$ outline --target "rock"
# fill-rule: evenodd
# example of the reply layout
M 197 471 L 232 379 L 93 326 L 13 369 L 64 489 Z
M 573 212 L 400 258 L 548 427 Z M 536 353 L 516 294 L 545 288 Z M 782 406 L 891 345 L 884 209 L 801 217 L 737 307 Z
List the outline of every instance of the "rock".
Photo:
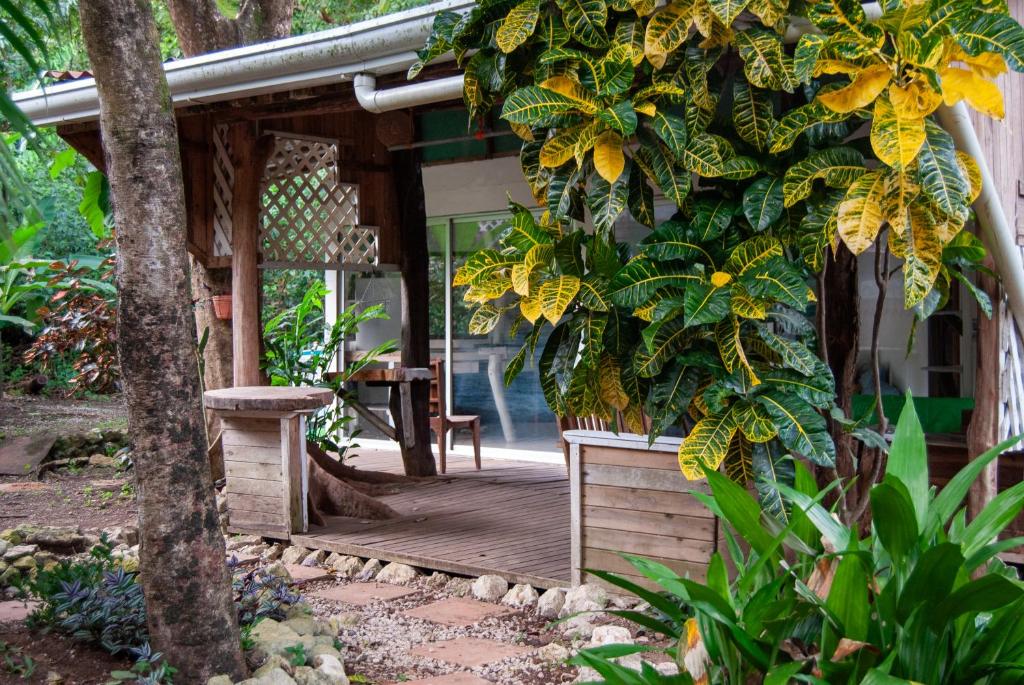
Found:
M 316 550 L 303 559 L 301 563 L 303 566 L 314 567 L 323 562 L 327 556 L 327 552 L 323 550 Z
M 362 621 L 362 614 L 358 612 L 344 612 L 331 616 L 328 620 L 333 631 L 336 635 L 341 632 L 346 628 L 350 628 L 360 624 Z
M 86 551 L 88 547 L 88 540 L 77 527 L 59 526 L 19 526 L 17 530 L 24 544 L 34 544 L 45 550 L 66 554 Z
M 273 561 L 280 559 L 287 546 L 281 543 L 275 543 L 271 545 L 263 552 L 262 557 L 264 560 Z
M 107 536 L 110 541 L 116 544 L 120 543 L 131 546 L 139 543 L 138 527 L 134 526 L 127 526 L 111 528 L 107 532 Z
M 536 651 L 536 656 L 547 662 L 560 663 L 568 659 L 571 655 L 570 650 L 559 644 L 554 642 L 548 644 Z
M 566 591 L 561 588 L 551 588 L 543 593 L 540 597 L 537 604 L 537 614 L 542 617 L 552 619 L 558 618 L 559 614 L 565 603 Z
M 392 562 L 383 568 L 375 578 L 378 582 L 402 585 L 407 584 L 415 580 L 418 575 L 417 571 L 409 565 Z
M 21 544 L 22 540 L 20 536 L 15 529 L 6 529 L 0 532 L 0 539 L 1 539 L 7 542 L 11 545 L 17 545 Z
M 628 610 L 633 608 L 639 601 L 637 598 L 628 596 L 614 595 L 609 596 L 609 604 L 616 609 L 623 610 Z
M 664 661 L 652 665 L 659 674 L 666 676 L 674 676 L 679 674 L 680 672 L 679 666 L 673 661 Z
M 226 538 L 225 543 L 226 549 L 229 551 L 236 551 L 249 546 L 262 543 L 262 538 L 254 535 L 234 535 Z
M 505 594 L 501 601 L 501 603 L 514 608 L 525 608 L 533 606 L 538 602 L 538 593 L 530 584 L 517 584 Z
M 435 572 L 429 576 L 426 581 L 426 585 L 430 588 L 435 589 L 439 589 L 447 585 L 451 579 L 449 575 L 439 572 Z
M 330 566 L 340 578 L 351 578 L 356 576 L 363 569 L 363 562 L 359 557 L 351 556 L 343 556 L 339 555 L 334 561 L 327 560 Z
M 330 655 L 322 654 L 314 658 L 314 665 L 317 670 L 334 679 L 338 685 L 349 685 L 349 680 L 339 659 Z
M 298 616 L 300 617 L 290 618 L 280 623 L 281 626 L 289 628 L 299 635 L 313 635 L 317 633 L 316 620 L 310 616 Z
M 320 671 L 308 666 L 303 666 L 295 669 L 294 678 L 297 685 L 332 685 L 337 682 L 334 678 Z
M 11 565 L 11 567 L 23 572 L 28 572 L 37 568 L 37 564 L 35 558 L 31 556 L 24 556 L 15 560 Z
M 472 593 L 475 598 L 482 601 L 497 602 L 508 592 L 508 582 L 502 577 L 495 575 L 483 575 L 473 582 L 472 587 Z
M 24 557 L 34 555 L 39 551 L 39 547 L 36 545 L 23 545 L 19 544 L 8 547 L 2 558 L 5 561 L 9 563 Z
M 300 644 L 307 650 L 312 649 L 316 642 L 312 635 L 300 635 L 288 625 L 288 621 L 281 623 L 268 618 L 264 618 L 254 626 L 250 634 L 257 647 L 268 654 L 268 661 L 273 660 L 276 655 L 285 659 L 289 658 L 288 649 Z
M 280 559 L 282 563 L 288 565 L 299 564 L 310 554 L 310 550 L 302 547 L 295 546 L 291 546 L 284 551 Z
M 1 560 L 4 554 L 10 546 L 10 544 L 7 540 L 0 539 L 0 558 Z
M 218 675 L 211 678 L 207 681 L 206 685 L 232 685 L 232 681 L 229 675 Z
M 285 579 L 286 581 L 291 582 L 292 580 L 290 573 L 282 561 L 277 561 L 264 567 L 263 572 Z
M 466 578 L 453 578 L 446 587 L 446 590 L 456 597 L 464 597 L 472 593 L 473 580 Z
M 313 611 L 311 606 L 304 601 L 300 601 L 285 608 L 285 618 L 286 620 L 290 619 L 308 617 L 313 616 Z
M 246 554 L 261 557 L 269 548 L 269 546 L 263 543 L 245 547 L 244 547 L 236 551 L 242 554 Z
M 56 566 L 59 561 L 57 556 L 50 552 L 42 551 L 35 554 L 33 558 L 34 558 L 37 566 L 45 570 L 49 570 Z
M 275 668 L 254 679 L 243 681 L 245 683 L 254 680 L 254 685 L 295 685 L 295 681 L 287 672 L 280 668 Z
M 0 574 L 0 586 L 8 586 L 21 579 L 21 575 L 20 571 L 12 566 L 11 566 Z
M 613 644 L 634 644 L 634 641 L 628 629 L 622 626 L 610 625 L 603 625 L 595 628 L 591 637 L 591 646 L 595 647 Z
M 382 570 L 383 566 L 382 561 L 375 559 L 368 559 L 356 576 L 356 580 L 363 581 L 369 580 L 375 578 L 378 573 Z
M 269 673 L 275 669 L 279 669 L 289 674 L 294 669 L 290 662 L 284 657 L 280 655 L 271 654 L 261 666 L 252 673 L 253 677 L 259 678 Z
M 103 467 L 114 467 L 116 463 L 115 458 L 96 453 L 89 456 L 88 462 L 90 466 Z
M 583 612 L 601 611 L 607 606 L 608 600 L 607 592 L 600 586 L 592 584 L 582 584 L 569 590 L 566 595 L 564 604 L 559 613 L 560 618 Z
M 58 672 L 54 671 L 48 671 L 46 675 L 46 685 L 61 685 L 64 681 L 63 677 Z
M 584 616 L 573 616 L 562 623 L 563 636 L 574 641 L 590 639 L 595 629 L 594 625 Z

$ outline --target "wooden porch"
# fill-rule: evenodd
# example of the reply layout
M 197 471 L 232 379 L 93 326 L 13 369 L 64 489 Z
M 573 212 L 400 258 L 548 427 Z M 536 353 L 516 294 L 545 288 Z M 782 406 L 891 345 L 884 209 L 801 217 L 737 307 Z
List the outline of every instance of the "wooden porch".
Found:
M 570 510 L 569 483 L 564 465 L 504 460 L 485 460 L 482 471 L 475 471 L 471 457 L 449 456 L 448 474 L 418 484 L 402 486 L 380 499 L 402 514 L 398 520 L 376 521 L 330 516 L 326 527 L 311 526 L 308 534 L 292 534 L 292 545 L 390 561 L 446 572 L 470 575 L 493 574 L 505 577 L 510 583 L 527 583 L 542 588 L 568 585 L 570 578 Z M 359 448 L 347 463 L 361 468 L 402 473 L 402 460 L 399 452 Z

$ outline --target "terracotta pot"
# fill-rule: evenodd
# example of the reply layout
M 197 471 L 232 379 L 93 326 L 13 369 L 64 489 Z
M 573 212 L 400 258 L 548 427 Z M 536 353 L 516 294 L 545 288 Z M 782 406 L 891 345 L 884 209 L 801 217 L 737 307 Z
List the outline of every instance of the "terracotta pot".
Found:
M 226 295 L 215 295 L 211 297 L 212 302 L 216 318 L 223 320 L 227 320 L 232 318 L 232 297 L 230 293 Z

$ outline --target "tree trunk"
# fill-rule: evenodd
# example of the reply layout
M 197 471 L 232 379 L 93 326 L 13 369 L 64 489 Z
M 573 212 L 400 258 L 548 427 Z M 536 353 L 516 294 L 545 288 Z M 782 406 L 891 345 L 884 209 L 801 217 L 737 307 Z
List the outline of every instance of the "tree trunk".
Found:
M 976 356 L 975 391 L 975 404 L 967 432 L 967 446 L 969 459 L 975 459 L 997 443 L 999 435 L 1000 330 L 1000 319 L 999 314 L 1001 295 L 998 283 L 992 278 L 983 274 L 979 278 L 979 285 L 991 299 L 994 314 L 990 320 L 979 308 Z M 971 486 L 968 501 L 968 519 L 973 520 L 998 493 L 998 458 L 989 463 Z M 986 264 L 991 268 L 991 257 Z
M 824 279 L 824 296 L 819 305 L 823 307 L 824 351 L 835 380 L 836 403 L 848 417 L 852 410 L 852 399 L 856 389 L 856 375 L 859 346 L 859 303 L 857 258 L 841 242 L 836 252 L 830 253 Z M 829 421 L 832 425 L 831 433 L 836 446 L 836 472 L 845 479 L 856 476 L 856 451 L 859 443 L 834 422 Z M 822 482 L 832 481 L 832 476 L 826 475 Z
M 392 178 L 399 206 L 400 266 L 402 282 L 401 341 L 401 363 L 408 367 L 429 367 L 429 300 L 428 251 L 426 236 L 426 218 L 421 169 L 415 150 L 394 152 L 392 156 Z M 436 466 L 432 452 L 429 422 L 429 382 L 415 382 L 411 385 L 412 415 L 415 444 L 409 448 L 403 445 L 402 456 L 406 474 L 412 476 L 436 476 Z M 393 413 L 397 427 L 401 415 Z
M 206 452 L 195 351 L 194 320 L 190 309 L 184 197 L 176 127 L 156 41 L 157 30 L 149 3 L 138 0 L 82 0 L 79 5 L 83 35 L 100 97 L 102 130 L 117 231 L 118 345 L 131 433 L 134 442 L 139 514 L 141 574 L 151 641 L 178 670 L 181 683 L 200 683 L 217 674 L 228 674 L 237 681 L 246 672 Z
M 194 312 L 198 339 L 207 334 L 207 343 L 202 353 L 203 365 L 203 389 L 210 390 L 233 387 L 231 321 L 219 319 L 215 316 L 211 298 L 216 295 L 228 295 L 231 288 L 231 270 L 226 268 L 208 269 L 190 253 L 189 262 Z M 215 448 L 220 431 L 220 420 L 215 412 L 207 411 L 205 417 L 210 444 L 209 448 L 211 472 L 214 481 L 224 477 L 223 451 Z
M 183 53 L 188 56 L 280 38 L 287 37 L 291 29 L 294 0 L 244 0 L 239 6 L 236 18 L 228 18 L 221 12 L 218 0 L 168 0 L 167 4 Z

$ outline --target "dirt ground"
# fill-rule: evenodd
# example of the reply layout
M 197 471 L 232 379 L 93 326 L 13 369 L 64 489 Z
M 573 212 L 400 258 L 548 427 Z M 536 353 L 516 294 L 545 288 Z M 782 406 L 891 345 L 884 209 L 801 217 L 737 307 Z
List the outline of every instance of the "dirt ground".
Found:
M 48 683 L 47 675 L 50 671 L 58 673 L 64 678 L 61 682 L 70 685 L 101 685 L 109 681 L 109 675 L 112 670 L 126 669 L 131 667 L 129 660 L 115 657 L 103 651 L 61 635 L 51 633 L 44 636 L 39 633 L 27 630 L 22 622 L 0 623 L 0 644 L 15 648 L 30 656 L 34 664 L 31 674 L 27 676 L 16 675 L 0 666 L 0 684 L 37 685 Z M 22 658 L 15 656 L 16 663 L 24 665 Z
M 0 530 L 26 523 L 79 526 L 84 529 L 113 527 L 135 522 L 138 517 L 130 475 L 107 467 L 84 466 L 80 468 L 46 471 L 40 479 L 33 473 L 15 476 L 0 476 Z M 121 398 L 77 400 L 22 396 L 5 396 L 0 402 L 0 432 L 7 439 L 44 432 L 60 437 L 88 431 L 95 428 L 125 430 L 124 408 Z

